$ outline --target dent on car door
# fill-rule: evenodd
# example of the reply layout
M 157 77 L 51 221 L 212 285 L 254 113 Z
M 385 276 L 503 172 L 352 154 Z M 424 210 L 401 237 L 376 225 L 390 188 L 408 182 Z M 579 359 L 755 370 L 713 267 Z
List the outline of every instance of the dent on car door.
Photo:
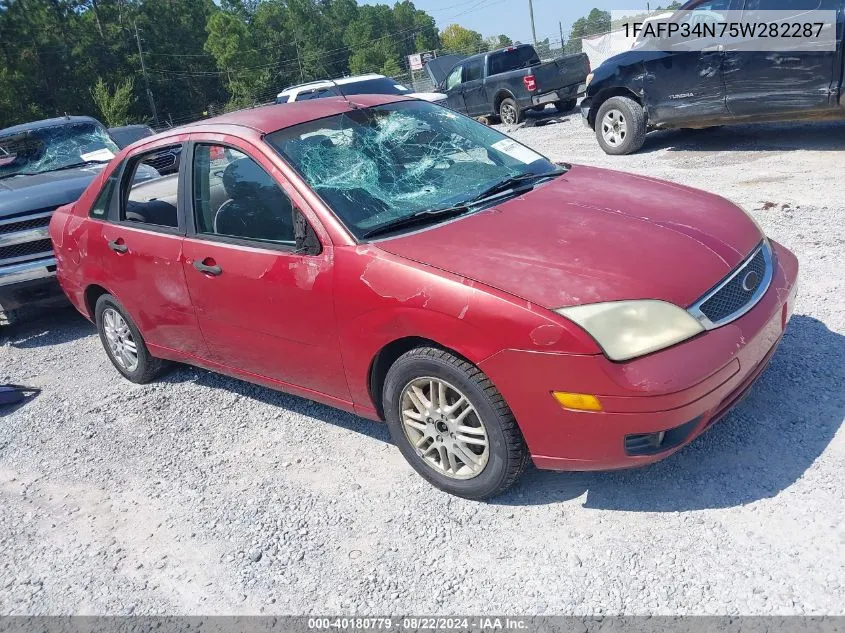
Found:
M 88 255 L 100 269 L 102 285 L 123 304 L 142 332 L 147 344 L 193 355 L 203 355 L 205 350 L 180 262 L 185 227 L 183 202 L 179 196 L 179 182 L 185 176 L 180 173 L 160 176 L 147 164 L 165 149 L 181 149 L 180 143 L 129 156 L 112 189 L 100 195 L 111 197 L 107 205 L 98 200 L 92 211 L 92 223 L 97 225 L 88 244 Z
M 348 390 L 338 345 L 334 312 L 331 244 L 321 244 L 302 210 L 306 204 L 292 188 L 286 188 L 269 173 L 274 168 L 267 158 L 253 148 L 197 141 L 191 150 L 190 179 L 192 203 L 184 249 L 184 272 L 209 353 L 209 360 L 219 365 L 348 400 Z
M 686 39 L 663 40 L 659 46 L 662 50 L 654 50 L 644 62 L 644 87 L 650 122 L 657 124 L 722 118 L 728 116 L 723 72 L 724 48 L 715 37 L 707 41 L 703 38 L 694 49 Z M 711 22 L 721 18 L 720 11 L 728 11 L 735 0 L 703 0 L 688 9 L 681 21 L 693 25 L 700 22 Z

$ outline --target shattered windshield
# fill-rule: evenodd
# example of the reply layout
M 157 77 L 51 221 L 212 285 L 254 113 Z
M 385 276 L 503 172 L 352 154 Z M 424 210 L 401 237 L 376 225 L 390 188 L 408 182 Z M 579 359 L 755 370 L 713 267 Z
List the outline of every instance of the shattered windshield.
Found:
M 0 179 L 18 175 L 29 175 L 64 169 L 93 162 L 108 162 L 119 150 L 104 128 L 92 122 L 77 122 L 33 129 L 7 136 L 0 136 Z
M 528 174 L 545 174 L 557 168 L 543 156 L 486 126 L 435 104 L 413 101 L 356 110 L 283 129 L 265 138 L 297 171 L 358 239 L 378 229 L 418 214 L 467 203 L 497 183 Z

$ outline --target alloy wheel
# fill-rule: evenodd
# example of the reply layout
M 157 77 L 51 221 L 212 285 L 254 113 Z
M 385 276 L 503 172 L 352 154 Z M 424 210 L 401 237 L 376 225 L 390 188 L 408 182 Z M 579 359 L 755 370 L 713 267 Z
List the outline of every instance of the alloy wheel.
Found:
M 500 107 L 500 116 L 504 124 L 512 124 L 516 122 L 517 117 L 515 108 L 509 104 L 505 104 Z
M 627 135 L 627 124 L 623 114 L 620 110 L 614 109 L 610 109 L 604 116 L 601 123 L 601 129 L 602 135 L 606 143 L 611 146 L 616 147 L 623 143 Z
M 423 461 L 435 471 L 450 478 L 464 480 L 474 478 L 483 471 L 489 459 L 489 439 L 483 422 L 475 409 L 464 394 L 454 386 L 440 379 L 432 377 L 421 377 L 408 383 L 402 391 L 401 400 L 402 425 L 406 437 Z
M 104 310 L 102 314 L 104 333 L 109 346 L 109 350 L 115 362 L 128 372 L 134 372 L 138 366 L 138 353 L 136 344 L 127 323 L 120 313 L 109 307 Z

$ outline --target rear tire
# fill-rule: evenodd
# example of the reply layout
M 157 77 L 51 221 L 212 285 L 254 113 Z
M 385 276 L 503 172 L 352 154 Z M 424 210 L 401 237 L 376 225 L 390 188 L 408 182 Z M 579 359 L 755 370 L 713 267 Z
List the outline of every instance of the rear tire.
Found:
M 644 109 L 635 101 L 627 97 L 617 96 L 609 99 L 600 106 L 595 121 L 595 133 L 600 146 L 608 155 L 626 155 L 637 151 L 643 146 L 647 130 Z
M 519 106 L 515 100 L 511 98 L 506 98 L 500 103 L 499 110 L 499 115 L 503 124 L 511 125 L 520 123 L 524 117 L 524 112 Z
M 103 294 L 98 298 L 95 308 L 95 319 L 100 338 L 109 359 L 115 367 L 126 379 L 138 384 L 144 384 L 152 381 L 169 366 L 169 362 L 153 357 L 149 352 L 140 332 L 125 309 L 113 295 Z
M 401 356 L 388 370 L 383 389 L 383 408 L 392 439 L 411 466 L 423 477 L 435 486 L 449 493 L 469 499 L 484 499 L 500 494 L 514 483 L 525 469 L 530 457 L 521 432 L 512 413 L 503 397 L 485 374 L 472 364 L 442 349 L 425 347 L 413 349 Z
M 557 112 L 562 114 L 569 113 L 575 109 L 577 103 L 577 99 L 570 99 L 572 100 L 554 102 L 554 105 Z

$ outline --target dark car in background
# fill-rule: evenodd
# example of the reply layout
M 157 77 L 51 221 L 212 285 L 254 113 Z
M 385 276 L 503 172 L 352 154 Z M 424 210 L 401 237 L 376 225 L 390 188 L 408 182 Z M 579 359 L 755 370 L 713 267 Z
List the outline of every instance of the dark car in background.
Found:
M 120 149 L 122 149 L 143 138 L 155 135 L 156 133 L 150 126 L 143 124 L 135 124 L 111 128 L 108 131 Z M 180 159 L 180 151 L 171 149 L 160 152 L 148 160 L 147 164 L 156 169 L 160 174 L 165 175 L 178 172 Z
M 580 108 L 585 123 L 594 130 L 599 144 L 608 155 L 630 154 L 642 148 L 648 131 L 663 129 L 704 128 L 728 124 L 845 118 L 845 98 L 843 94 L 843 39 L 845 2 L 841 0 L 813 0 L 809 2 L 774 0 L 695 0 L 667 20 L 681 24 L 685 22 L 723 21 L 722 12 L 742 10 L 749 21 L 754 19 L 754 12 L 777 10 L 794 12 L 796 23 L 801 22 L 801 15 L 811 9 L 836 11 L 835 48 L 806 50 L 798 44 L 783 50 L 744 50 L 741 44 L 715 44 L 693 51 L 681 47 L 661 49 L 647 40 L 634 48 L 605 60 L 591 75 Z
M 500 116 L 503 123 L 512 124 L 521 122 L 527 109 L 542 109 L 548 104 L 554 104 L 559 112 L 568 112 L 575 108 L 578 95 L 584 91 L 590 67 L 587 55 L 583 53 L 572 54 L 547 62 L 542 62 L 532 45 L 517 45 L 469 57 L 460 62 L 452 68 L 438 88 L 446 94 L 446 105 L 459 112 L 472 116 Z
M 56 262 L 47 228 L 55 208 L 75 201 L 120 149 L 103 125 L 94 118 L 82 116 L 67 116 L 23 124 L 0 130 L 0 326 L 13 322 L 25 308 L 66 304 L 66 300 L 55 278 Z M 147 179 L 159 176 L 156 171 L 146 166 L 139 174 Z

